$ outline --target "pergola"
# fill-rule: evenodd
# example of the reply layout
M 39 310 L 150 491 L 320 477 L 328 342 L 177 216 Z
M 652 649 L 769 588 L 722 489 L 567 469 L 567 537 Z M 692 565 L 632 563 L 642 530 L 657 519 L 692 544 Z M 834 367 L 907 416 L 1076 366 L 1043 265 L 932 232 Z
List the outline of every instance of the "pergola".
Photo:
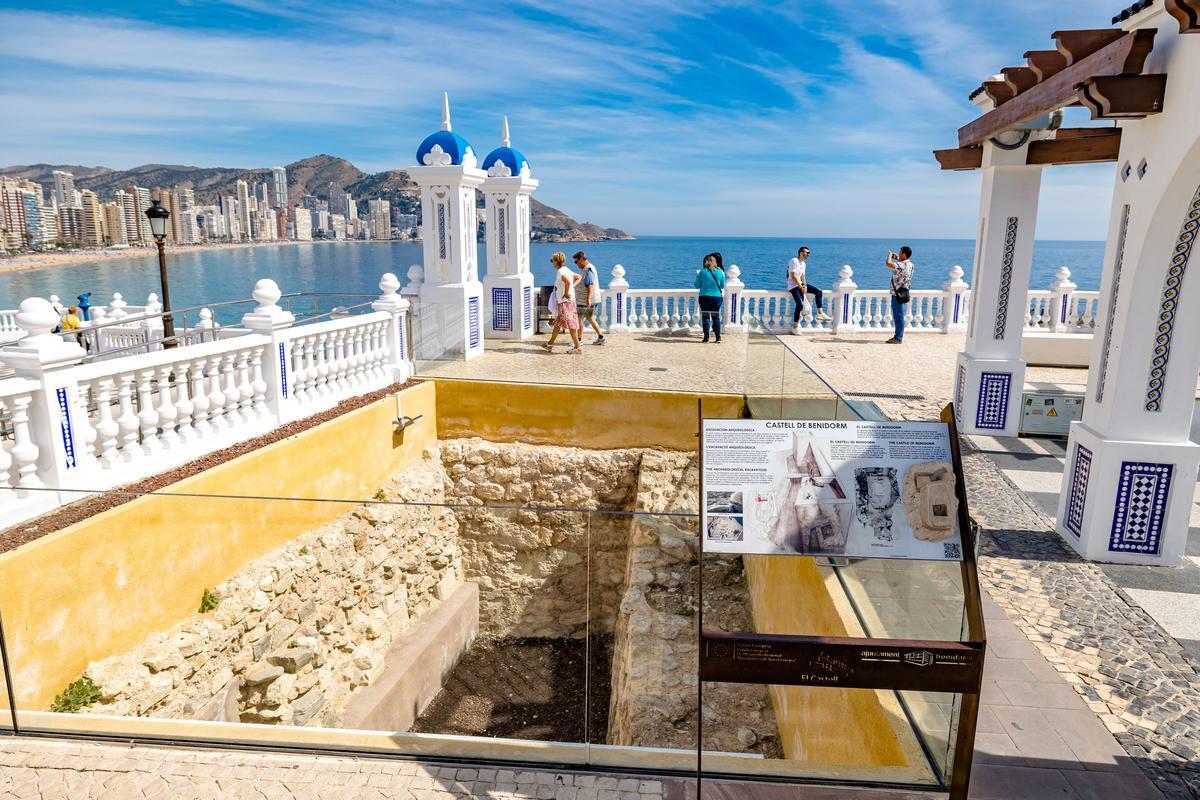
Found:
M 974 277 L 975 292 L 966 345 L 957 362 L 955 392 L 960 429 L 967 433 L 1016 436 L 1026 367 L 1020 356 L 1024 309 L 1019 300 L 1029 282 L 1042 170 L 1049 165 L 1113 162 L 1117 164 L 1103 272 L 1099 325 L 1092 347 L 1083 420 L 1071 426 L 1067 482 L 1058 510 L 1058 531 L 1077 551 L 1093 560 L 1170 565 L 1182 559 L 1200 456 L 1200 446 L 1188 441 L 1200 360 L 1200 278 L 1184 284 L 1200 224 L 1200 34 L 1200 7 L 1200 0 L 1142 0 L 1113 18 L 1114 29 L 1055 31 L 1054 48 L 1025 52 L 1026 64 L 1004 68 L 971 95 L 982 115 L 958 130 L 958 147 L 934 152 L 943 170 L 981 169 L 983 174 Z M 1084 106 L 1094 119 L 1114 120 L 1114 127 L 1062 128 L 1060 108 Z

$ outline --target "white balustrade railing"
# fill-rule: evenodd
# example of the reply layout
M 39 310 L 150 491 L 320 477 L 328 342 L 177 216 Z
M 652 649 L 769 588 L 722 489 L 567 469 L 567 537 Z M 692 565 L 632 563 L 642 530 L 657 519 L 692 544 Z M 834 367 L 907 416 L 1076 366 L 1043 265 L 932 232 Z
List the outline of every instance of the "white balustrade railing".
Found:
M 164 348 L 161 341 L 151 342 L 152 350 L 110 358 L 92 356 L 71 338 L 53 333 L 60 317 L 48 301 L 36 297 L 23 302 L 14 317 L 24 335 L 19 341 L 0 349 L 0 363 L 12 367 L 16 374 L 0 382 L 0 528 L 83 496 L 165 471 L 205 454 L 254 437 L 293 420 L 307 417 L 354 397 L 406 380 L 412 374 L 403 332 L 410 304 L 395 292 L 400 283 L 388 273 L 379 284 L 384 293 L 364 313 L 294 325 L 294 317 L 276 304 L 282 294 L 272 280 L 258 281 L 253 294 L 258 307 L 243 317 L 243 327 L 219 329 L 209 324 L 186 330 L 178 347 Z M 118 325 L 113 336 L 126 335 Z
M 17 309 L 0 310 L 0 344 L 14 341 L 24 336 L 24 330 L 17 324 L 16 319 Z

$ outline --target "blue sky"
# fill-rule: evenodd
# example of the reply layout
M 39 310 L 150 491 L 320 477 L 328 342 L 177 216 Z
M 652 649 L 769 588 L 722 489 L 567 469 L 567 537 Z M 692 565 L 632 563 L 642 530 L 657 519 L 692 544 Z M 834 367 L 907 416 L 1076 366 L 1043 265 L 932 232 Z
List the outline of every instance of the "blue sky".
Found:
M 420 138 L 438 127 L 441 91 L 450 92 L 454 127 L 482 154 L 498 143 L 501 115 L 510 117 L 514 145 L 524 151 L 542 185 L 536 196 L 579 218 L 644 234 L 972 237 L 978 208 L 978 175 L 939 172 L 929 150 L 954 144 L 956 129 L 976 114 L 965 97 L 987 75 L 1050 43 L 1050 33 L 1061 28 L 1106 27 L 1123 0 L 822 0 L 789 2 L 526 0 L 505 3 L 255 0 L 0 2 L 0 163 L 72 163 L 123 168 L 149 162 L 241 167 L 270 166 L 323 152 L 344 157 L 367 171 L 411 166 Z M 1112 185 L 1111 165 L 1050 169 L 1044 176 L 1038 238 L 1103 239 Z

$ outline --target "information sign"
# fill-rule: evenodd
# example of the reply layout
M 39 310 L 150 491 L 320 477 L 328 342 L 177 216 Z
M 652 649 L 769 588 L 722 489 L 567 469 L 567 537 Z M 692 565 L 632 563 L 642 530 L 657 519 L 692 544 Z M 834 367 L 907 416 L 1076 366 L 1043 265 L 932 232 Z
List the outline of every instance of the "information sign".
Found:
M 943 560 L 963 560 L 954 459 L 947 424 L 939 422 L 752 420 L 707 419 L 703 421 L 702 525 L 705 552 L 737 554 L 778 554 Z

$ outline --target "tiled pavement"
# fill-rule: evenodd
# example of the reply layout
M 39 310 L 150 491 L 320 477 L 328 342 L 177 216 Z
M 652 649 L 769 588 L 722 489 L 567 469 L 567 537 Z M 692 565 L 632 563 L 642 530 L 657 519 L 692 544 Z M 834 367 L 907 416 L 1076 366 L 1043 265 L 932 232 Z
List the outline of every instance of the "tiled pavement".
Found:
M 1100 565 L 1105 574 L 1185 648 L 1196 665 L 1200 667 L 1200 484 L 1195 490 L 1189 537 L 1186 548 L 1187 560 L 1182 567 L 1168 568 L 1131 565 Z M 1066 440 L 1038 438 L 999 439 L 986 436 L 970 436 L 972 444 L 998 466 L 1004 475 L 1034 505 L 1052 519 L 1056 517 L 1059 496 L 1062 490 L 1066 465 Z

